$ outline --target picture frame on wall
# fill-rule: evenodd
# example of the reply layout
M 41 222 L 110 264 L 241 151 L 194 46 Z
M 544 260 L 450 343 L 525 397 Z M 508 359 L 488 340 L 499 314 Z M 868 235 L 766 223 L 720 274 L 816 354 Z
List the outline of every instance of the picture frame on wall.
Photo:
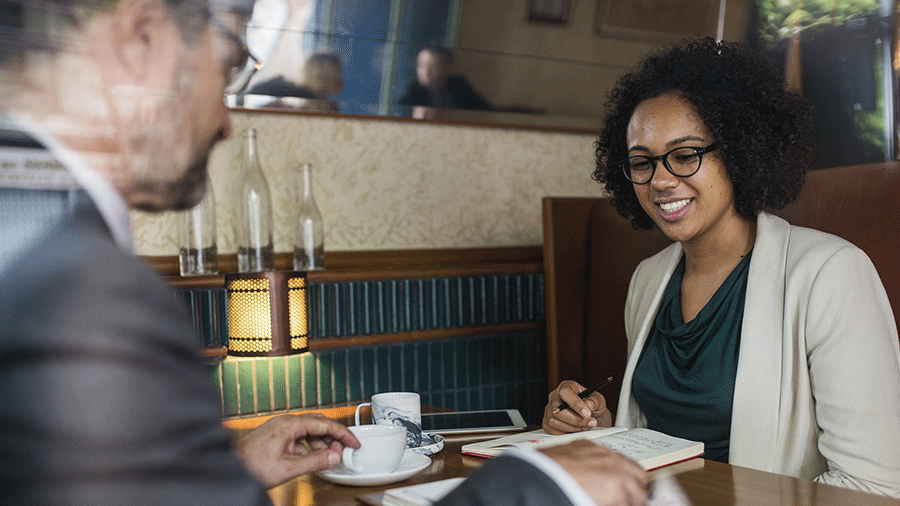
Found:
M 599 0 L 595 24 L 595 30 L 601 37 L 625 39 L 653 43 L 665 43 L 676 42 L 685 38 L 701 36 L 716 36 L 718 25 L 719 11 L 721 0 Z
M 567 23 L 571 4 L 573 0 L 528 0 L 528 21 L 537 23 L 554 24 L 562 25 Z

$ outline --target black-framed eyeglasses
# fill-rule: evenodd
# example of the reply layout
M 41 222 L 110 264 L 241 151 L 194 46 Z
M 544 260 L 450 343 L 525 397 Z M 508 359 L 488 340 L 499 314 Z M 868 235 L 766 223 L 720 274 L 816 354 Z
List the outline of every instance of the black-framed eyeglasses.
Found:
M 253 75 L 262 67 L 262 62 L 250 52 L 244 39 L 244 37 L 240 36 L 214 16 L 211 23 L 217 30 L 231 42 L 235 44 L 239 50 L 232 63 L 226 66 L 226 76 L 227 84 L 224 91 L 225 94 L 237 94 L 243 92 Z
M 647 184 L 653 179 L 657 166 L 657 161 L 662 161 L 666 169 L 672 174 L 678 177 L 689 177 L 695 174 L 700 168 L 703 155 L 717 149 L 714 143 L 706 147 L 678 147 L 658 156 L 635 155 L 627 158 L 619 163 L 627 179 L 635 184 Z

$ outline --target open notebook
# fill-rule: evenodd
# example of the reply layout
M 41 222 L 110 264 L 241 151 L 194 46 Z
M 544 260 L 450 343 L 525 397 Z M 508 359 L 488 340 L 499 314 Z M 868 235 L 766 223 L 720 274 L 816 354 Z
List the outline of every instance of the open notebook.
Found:
M 596 428 L 588 431 L 558 435 L 547 434 L 542 429 L 516 434 L 495 439 L 462 445 L 462 454 L 483 457 L 493 457 L 512 447 L 528 447 L 539 448 L 563 444 L 579 439 L 588 439 L 608 447 L 634 460 L 646 470 L 650 470 L 699 456 L 704 455 L 704 443 L 669 436 L 659 432 L 644 428 L 628 429 L 620 427 Z

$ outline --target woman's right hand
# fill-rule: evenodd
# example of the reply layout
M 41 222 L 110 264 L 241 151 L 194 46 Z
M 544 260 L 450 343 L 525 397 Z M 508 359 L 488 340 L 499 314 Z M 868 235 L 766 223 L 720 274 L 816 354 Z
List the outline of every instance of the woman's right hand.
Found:
M 595 392 L 583 400 L 577 395 L 586 388 L 574 381 L 565 380 L 554 391 L 549 394 L 548 403 L 545 409 L 542 425 L 544 431 L 550 434 L 559 434 L 589 430 L 595 427 L 607 427 L 612 425 L 612 416 L 607 408 L 605 400 L 602 394 Z M 564 402 L 570 407 L 554 414 L 553 411 Z

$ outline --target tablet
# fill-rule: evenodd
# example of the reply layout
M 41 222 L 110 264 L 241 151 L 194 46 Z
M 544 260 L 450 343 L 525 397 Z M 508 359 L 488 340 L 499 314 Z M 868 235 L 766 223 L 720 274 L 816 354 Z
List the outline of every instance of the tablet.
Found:
M 522 429 L 526 427 L 526 423 L 518 410 L 514 409 L 506 409 L 502 410 L 486 410 L 438 413 L 422 413 L 422 432 L 441 434 L 455 433 L 494 432 Z

